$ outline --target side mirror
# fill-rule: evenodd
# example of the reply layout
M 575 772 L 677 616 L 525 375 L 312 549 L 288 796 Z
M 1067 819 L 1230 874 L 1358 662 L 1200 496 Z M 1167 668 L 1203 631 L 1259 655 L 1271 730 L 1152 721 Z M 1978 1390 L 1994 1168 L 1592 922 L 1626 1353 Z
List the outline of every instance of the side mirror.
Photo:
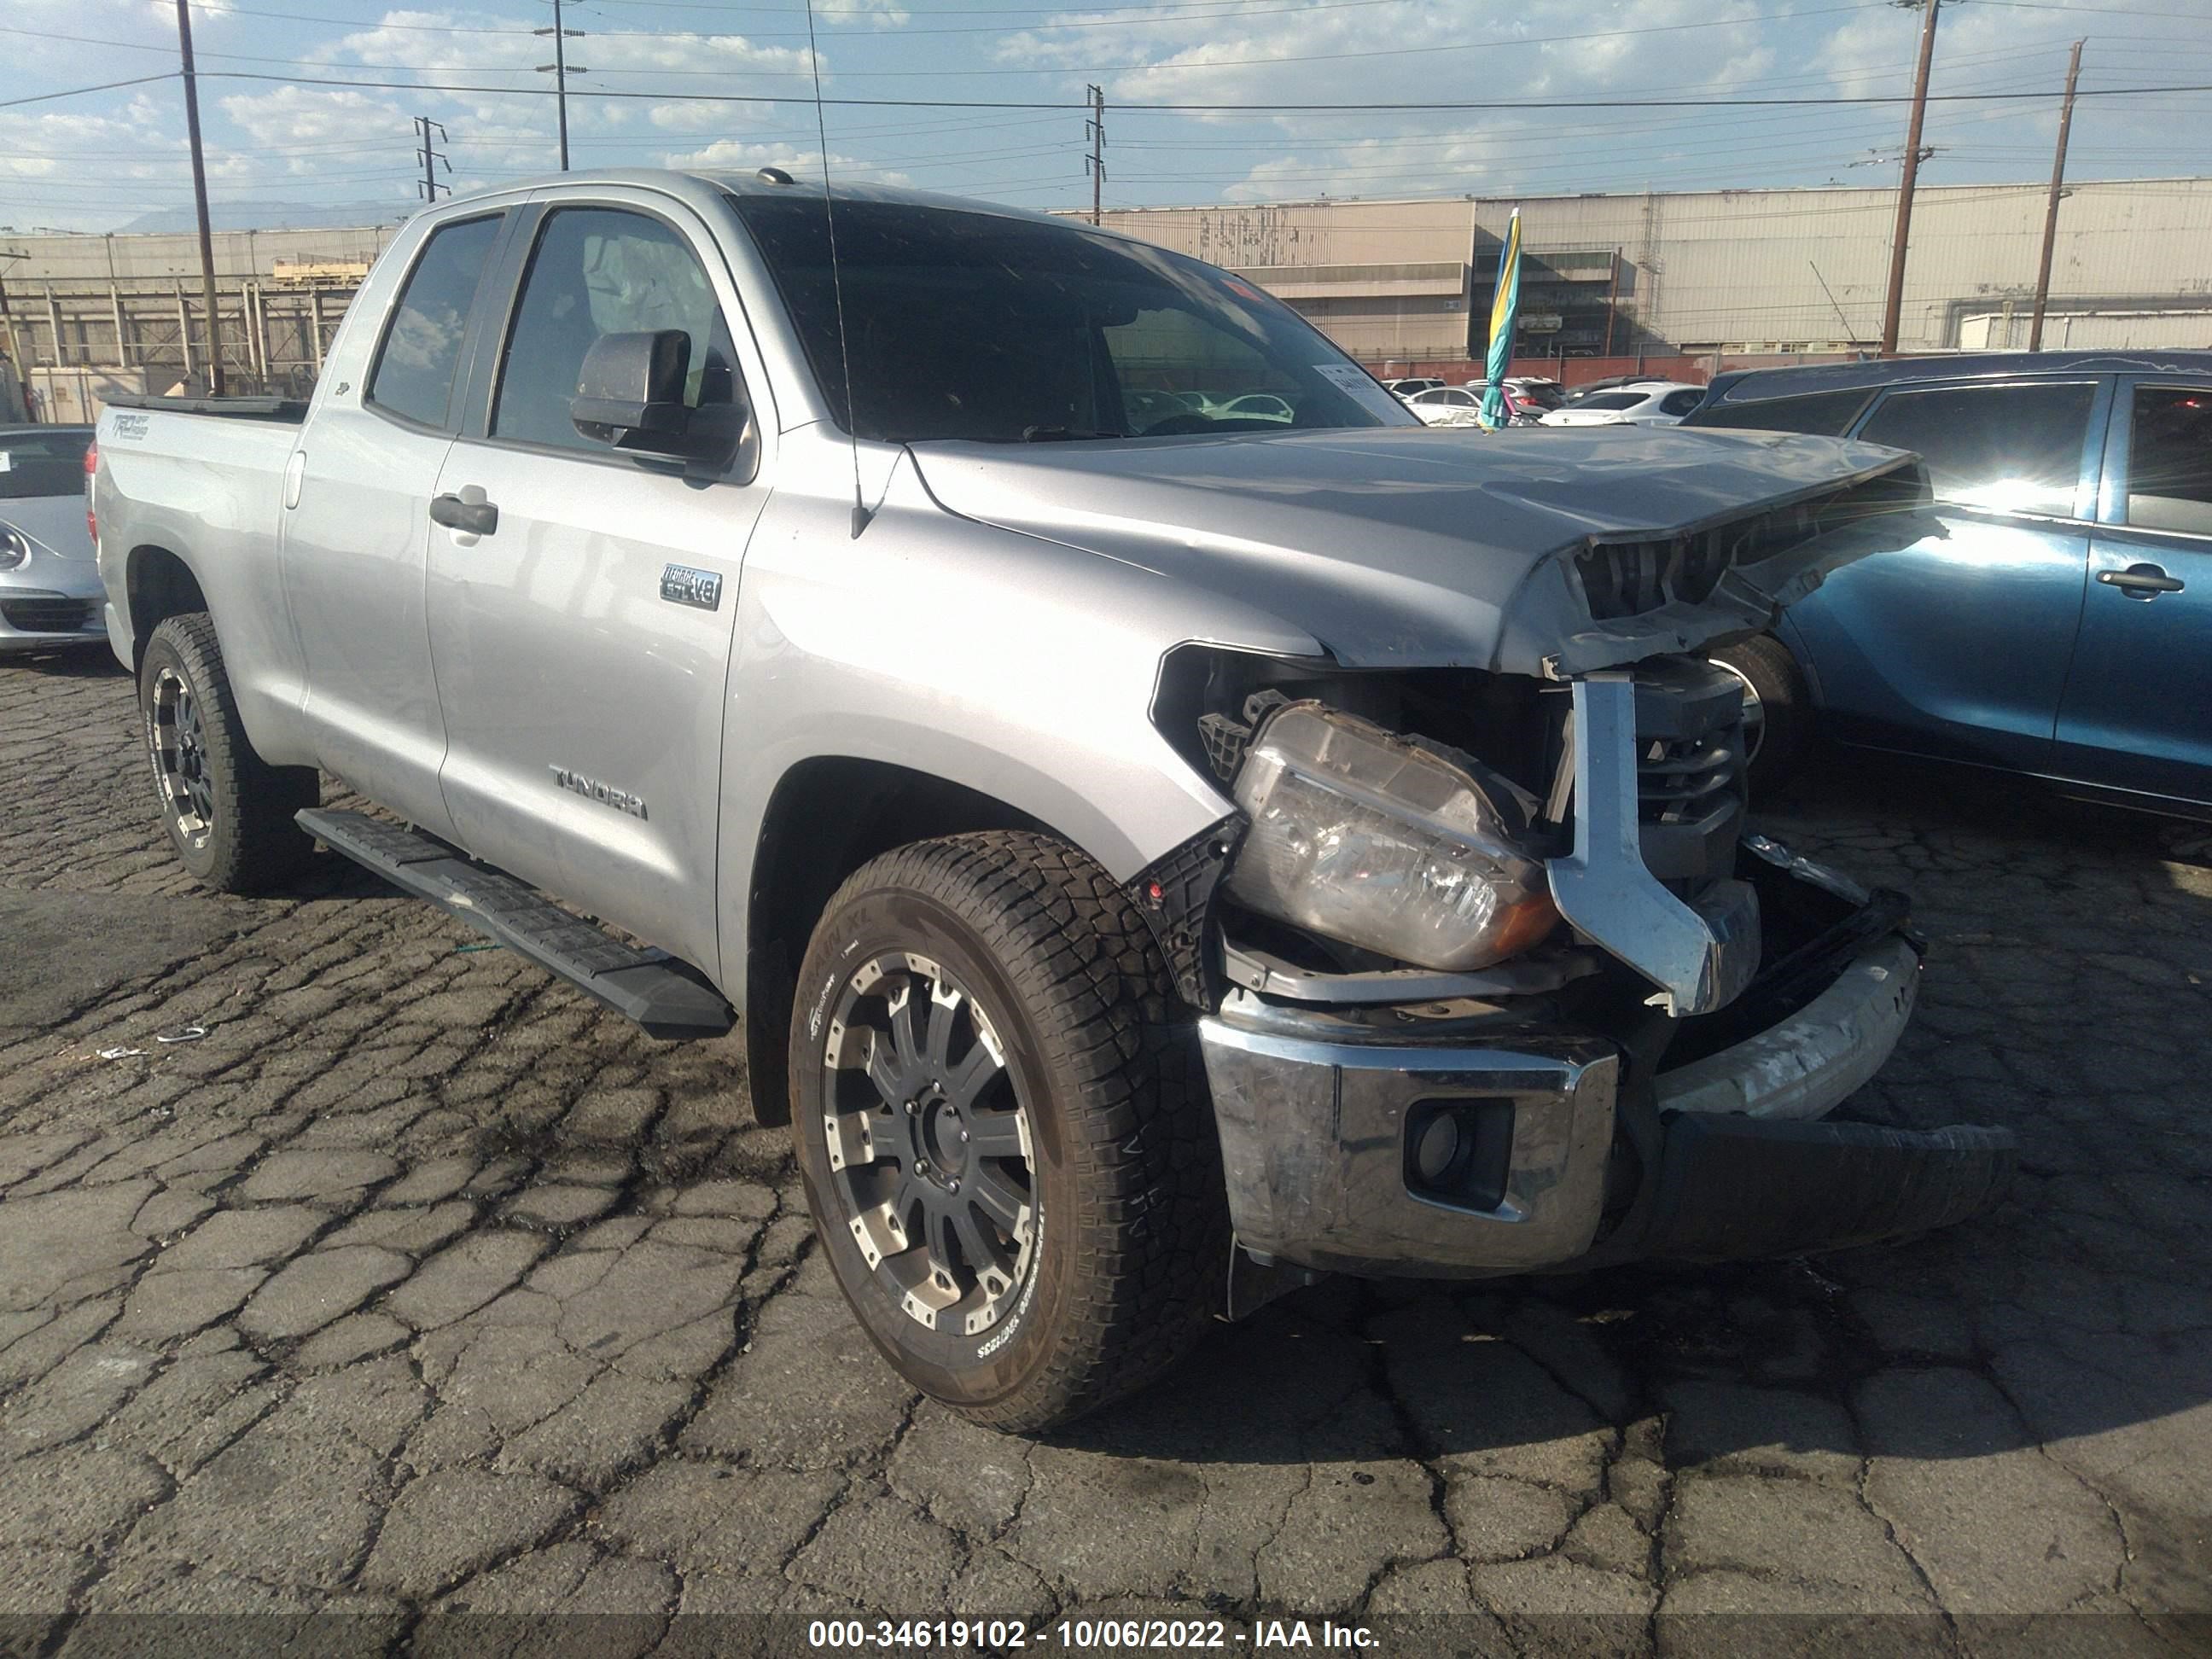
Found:
M 683 401 L 690 369 L 690 340 L 683 330 L 612 333 L 598 338 L 586 356 L 570 409 L 572 422 L 581 434 L 619 449 L 675 456 L 688 455 L 693 447 L 685 436 L 691 412 Z

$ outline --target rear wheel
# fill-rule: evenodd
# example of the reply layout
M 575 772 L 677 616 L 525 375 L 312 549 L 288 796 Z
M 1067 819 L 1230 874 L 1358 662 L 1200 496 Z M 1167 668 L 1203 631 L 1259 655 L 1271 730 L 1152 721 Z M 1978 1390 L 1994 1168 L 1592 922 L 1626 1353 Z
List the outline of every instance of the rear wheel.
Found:
M 296 828 L 293 815 L 319 801 L 319 777 L 313 768 L 270 767 L 254 752 L 240 721 L 211 621 L 204 613 L 189 613 L 161 622 L 149 640 L 140 672 L 140 702 L 163 825 L 181 863 L 204 884 L 232 894 L 264 890 L 297 874 L 313 852 L 313 840 Z
M 1757 635 L 1714 654 L 1711 660 L 1736 678 L 1743 688 L 1744 732 L 1749 786 L 1755 797 L 1780 787 L 1796 772 L 1812 738 L 1814 714 L 1808 684 L 1789 649 L 1770 635 Z
M 909 1382 L 974 1420 L 1012 1431 L 1041 1430 L 1129 1392 L 1170 1365 L 1203 1333 L 1228 1244 L 1225 1206 L 1194 1032 L 1150 931 L 1107 873 L 1067 845 L 1039 836 L 994 832 L 915 844 L 875 860 L 848 881 L 823 914 L 804 963 L 790 1048 L 794 1138 L 814 1217 L 836 1277 L 875 1345 Z

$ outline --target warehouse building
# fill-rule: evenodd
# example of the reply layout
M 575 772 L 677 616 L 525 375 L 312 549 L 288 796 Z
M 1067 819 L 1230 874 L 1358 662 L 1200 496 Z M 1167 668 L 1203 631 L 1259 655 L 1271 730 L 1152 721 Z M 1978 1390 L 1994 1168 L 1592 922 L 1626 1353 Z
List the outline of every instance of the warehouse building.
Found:
M 204 289 L 197 236 L 191 234 L 22 234 L 0 230 L 0 356 L 9 358 L 45 420 L 87 420 L 107 389 L 161 392 L 206 369 Z M 223 355 L 230 389 L 292 392 L 310 386 L 347 303 L 396 226 L 351 229 L 217 233 L 212 239 Z
M 1572 381 L 1633 364 L 1696 378 L 1724 362 L 1851 354 L 1878 343 L 1896 192 L 1887 187 L 1523 197 L 1522 293 L 1516 350 L 1522 372 L 1554 372 Z M 1483 352 L 1500 247 L 1514 200 L 1461 198 L 1123 210 L 1105 215 L 1109 227 L 1226 265 L 1282 298 L 1378 374 L 1465 371 Z M 79 418 L 108 387 L 160 391 L 205 368 L 198 241 L 187 234 L 24 235 L 0 231 L 0 349 L 46 419 Z M 2212 178 L 2075 183 L 2062 204 L 2045 342 L 2051 346 L 2212 348 Z M 2040 184 L 1923 187 L 1917 195 L 1899 343 L 1906 352 L 2024 348 L 2048 187 Z M 301 390 L 312 382 L 344 307 L 393 227 L 225 233 L 214 239 L 223 356 L 237 389 Z
M 1362 362 L 1398 373 L 1481 356 L 1500 250 L 1512 208 L 1521 207 L 1524 255 L 1516 355 L 1520 359 L 1843 354 L 1872 349 L 1880 339 L 1896 191 L 1878 186 L 1439 200 L 1352 201 L 1109 212 L 1107 226 L 1230 267 L 1285 299 Z M 2212 347 L 2212 178 L 2076 183 L 2069 187 L 2059 215 L 2046 344 Z M 1917 193 L 1899 347 L 1909 352 L 2025 346 L 2048 185 L 1922 186 Z

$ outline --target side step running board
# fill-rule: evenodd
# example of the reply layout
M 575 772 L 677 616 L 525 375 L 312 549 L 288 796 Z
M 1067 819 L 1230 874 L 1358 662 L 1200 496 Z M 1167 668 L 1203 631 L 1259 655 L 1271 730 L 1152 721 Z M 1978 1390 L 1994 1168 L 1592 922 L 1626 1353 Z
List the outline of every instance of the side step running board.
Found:
M 691 969 L 663 951 L 633 948 L 568 912 L 510 875 L 469 859 L 458 849 L 424 834 L 356 812 L 313 809 L 296 813 L 297 825 L 337 852 L 414 896 L 427 899 L 663 1038 L 719 1035 L 731 1029 L 735 1017 L 728 1004 Z

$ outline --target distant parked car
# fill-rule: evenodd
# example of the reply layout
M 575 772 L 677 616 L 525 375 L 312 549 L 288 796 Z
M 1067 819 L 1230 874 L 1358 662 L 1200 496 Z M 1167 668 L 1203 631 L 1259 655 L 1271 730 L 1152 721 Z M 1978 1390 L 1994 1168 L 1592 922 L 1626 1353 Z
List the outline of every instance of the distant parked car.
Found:
M 1294 418 L 1295 411 L 1291 404 L 1281 397 L 1271 393 L 1254 392 L 1231 399 L 1218 412 L 1225 417 L 1274 420 L 1288 422 Z
M 1587 397 L 1629 386 L 1673 384 L 1663 375 L 1638 374 L 1602 378 L 1581 383 L 1565 392 L 1565 402 L 1571 404 Z
M 86 426 L 0 425 L 0 654 L 105 641 L 101 607 L 103 594 L 86 513 L 84 459 L 94 429 Z
M 1386 389 L 1401 398 L 1409 400 L 1419 393 L 1443 387 L 1446 383 L 1440 379 L 1432 377 L 1408 377 L 1383 381 Z
M 1566 392 L 1560 382 L 1545 379 L 1515 377 L 1504 380 L 1504 387 L 1509 395 L 1532 407 L 1537 416 L 1563 405 L 1566 400 Z
M 1675 424 L 1699 404 L 1705 395 L 1705 387 L 1684 383 L 1656 382 L 1598 392 L 1578 398 L 1544 414 L 1540 423 L 1550 426 L 1628 425 L 1664 426 Z
M 1844 435 L 1919 452 L 1929 468 L 1944 534 L 1852 564 L 1790 609 L 1777 629 L 1717 655 L 1748 688 L 1754 786 L 1784 775 L 1814 730 L 1842 742 L 2036 775 L 2069 793 L 2203 817 L 2212 807 L 2212 352 L 2008 354 L 1784 368 L 1720 375 L 1685 424 Z
M 1423 391 L 1407 399 L 1407 405 L 1425 424 L 1445 426 L 1480 426 L 1480 392 L 1464 388 L 1438 386 Z

